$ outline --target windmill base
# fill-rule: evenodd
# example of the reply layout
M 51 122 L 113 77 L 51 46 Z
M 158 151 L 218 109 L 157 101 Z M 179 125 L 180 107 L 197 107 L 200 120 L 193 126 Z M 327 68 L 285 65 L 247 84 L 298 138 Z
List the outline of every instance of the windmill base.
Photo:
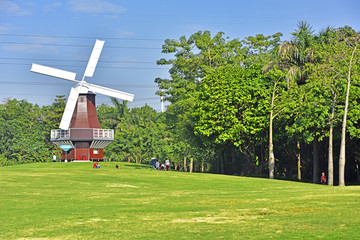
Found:
M 77 162 L 86 161 L 105 161 L 105 159 L 103 157 L 103 149 L 83 148 L 74 148 L 66 152 L 64 151 L 63 150 L 62 156 L 62 160 L 65 161 L 65 160 L 72 161 L 79 161 Z M 76 143 L 74 143 L 74 145 L 79 145 Z

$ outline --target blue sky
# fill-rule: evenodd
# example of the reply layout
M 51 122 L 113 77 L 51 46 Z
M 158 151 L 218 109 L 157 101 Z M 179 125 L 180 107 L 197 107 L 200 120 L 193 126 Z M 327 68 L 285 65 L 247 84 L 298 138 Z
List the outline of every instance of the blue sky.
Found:
M 182 35 L 188 36 L 200 30 L 210 30 L 213 35 L 220 31 L 231 39 L 237 38 L 241 39 L 258 34 L 270 35 L 279 32 L 284 33 L 283 40 L 287 40 L 295 29 L 299 21 L 304 20 L 311 24 L 316 32 L 328 26 L 339 27 L 349 25 L 359 32 L 360 16 L 360 0 L 311 0 L 296 1 L 288 0 L 258 1 L 224 0 L 220 1 L 208 0 L 131 0 L 70 0 L 66 1 L 38 0 L 0 0 L 0 101 L 9 98 L 24 99 L 40 105 L 50 105 L 57 95 L 68 95 L 73 83 L 66 81 L 29 72 L 33 62 L 75 72 L 77 73 L 77 79 L 81 79 L 96 39 L 105 40 L 105 45 L 93 78 L 85 78 L 88 82 L 135 94 L 135 100 L 129 107 L 140 107 L 146 103 L 158 111 L 160 110 L 160 99 L 155 94 L 158 86 L 154 83 L 155 77 L 168 77 L 167 67 L 156 66 L 156 59 L 171 57 L 161 53 L 161 47 L 166 38 L 177 39 Z M 106 103 L 110 104 L 110 98 L 97 94 L 97 104 Z

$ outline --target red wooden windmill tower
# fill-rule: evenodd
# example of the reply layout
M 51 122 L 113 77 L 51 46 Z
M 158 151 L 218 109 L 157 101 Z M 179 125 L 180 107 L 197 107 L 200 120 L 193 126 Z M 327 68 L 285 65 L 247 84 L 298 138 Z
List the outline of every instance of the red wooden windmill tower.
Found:
M 99 122 L 96 112 L 95 97 L 95 93 L 97 93 L 129 101 L 133 101 L 134 95 L 116 90 L 88 83 L 85 81 L 85 77 L 92 77 L 94 72 L 105 41 L 96 40 L 95 44 L 82 80 L 81 81 L 75 80 L 76 73 L 71 72 L 36 64 L 32 64 L 31 72 L 43 74 L 76 82 L 77 85 L 71 89 L 62 118 L 60 125 L 60 129 L 55 130 L 51 130 L 51 141 L 59 146 L 64 150 L 62 159 L 77 160 L 83 161 L 86 160 L 103 160 L 103 148 L 113 141 L 114 137 L 114 132 L 110 129 L 102 129 Z

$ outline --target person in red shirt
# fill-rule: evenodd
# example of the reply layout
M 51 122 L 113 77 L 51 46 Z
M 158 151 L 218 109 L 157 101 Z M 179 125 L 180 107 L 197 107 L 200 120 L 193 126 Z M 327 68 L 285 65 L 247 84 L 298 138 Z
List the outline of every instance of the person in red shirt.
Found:
M 324 171 L 321 176 L 321 184 L 326 185 L 326 177 Z

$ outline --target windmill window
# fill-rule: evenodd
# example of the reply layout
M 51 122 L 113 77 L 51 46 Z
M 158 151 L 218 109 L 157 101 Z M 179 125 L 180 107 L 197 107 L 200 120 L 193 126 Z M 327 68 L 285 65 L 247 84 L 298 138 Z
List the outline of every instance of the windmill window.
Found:
M 98 149 L 93 149 L 93 154 L 98 154 Z

